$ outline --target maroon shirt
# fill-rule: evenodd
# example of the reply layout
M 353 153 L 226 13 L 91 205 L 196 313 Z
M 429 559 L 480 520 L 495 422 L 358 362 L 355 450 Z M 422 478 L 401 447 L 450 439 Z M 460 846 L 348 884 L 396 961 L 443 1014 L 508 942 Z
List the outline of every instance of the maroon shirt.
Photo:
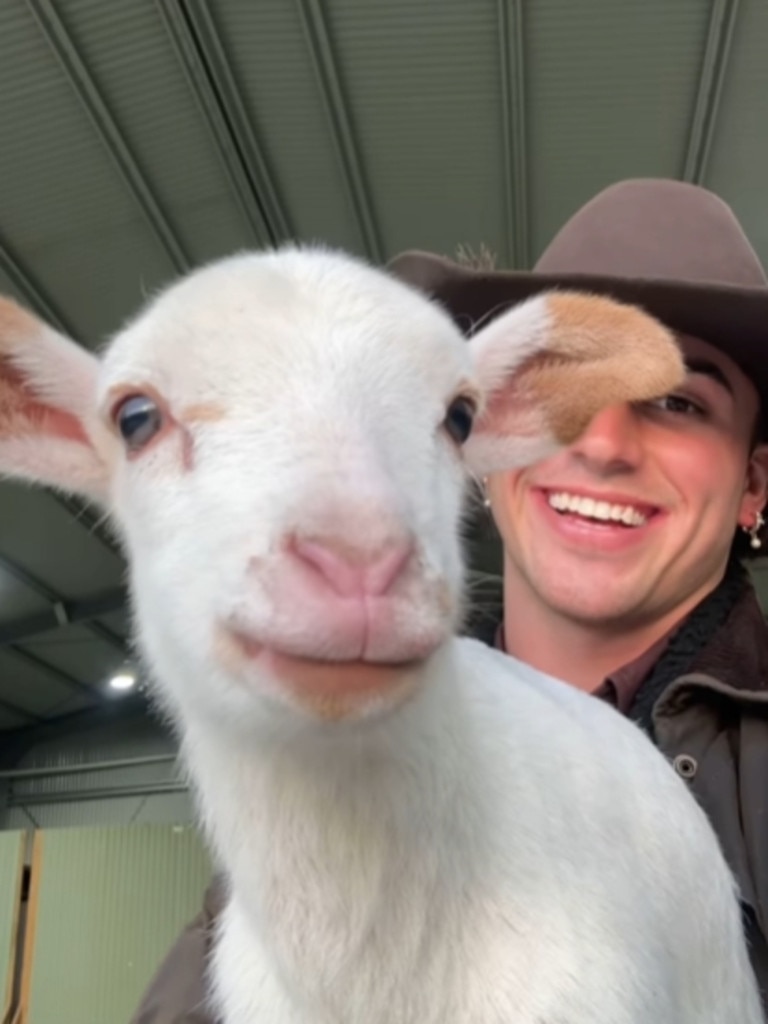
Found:
M 615 671 L 593 690 L 589 692 L 593 695 L 605 700 L 615 706 L 620 713 L 626 715 L 631 707 L 636 694 L 655 666 L 677 628 L 676 626 L 645 651 L 642 655 Z M 499 650 L 506 653 L 503 625 L 501 622 L 496 633 L 494 645 Z

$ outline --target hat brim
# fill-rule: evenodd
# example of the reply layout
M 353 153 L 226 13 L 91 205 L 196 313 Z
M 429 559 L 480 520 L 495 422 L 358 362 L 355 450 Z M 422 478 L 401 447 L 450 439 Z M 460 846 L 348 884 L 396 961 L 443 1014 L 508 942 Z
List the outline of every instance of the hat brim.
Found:
M 549 290 L 573 290 L 601 294 L 642 308 L 672 330 L 699 338 L 718 348 L 738 365 L 759 391 L 764 415 L 768 410 L 768 288 L 750 288 L 716 284 L 579 274 L 560 274 L 472 269 L 427 252 L 409 251 L 394 258 L 387 267 L 395 276 L 425 292 L 443 305 L 467 335 L 476 327 L 532 295 Z

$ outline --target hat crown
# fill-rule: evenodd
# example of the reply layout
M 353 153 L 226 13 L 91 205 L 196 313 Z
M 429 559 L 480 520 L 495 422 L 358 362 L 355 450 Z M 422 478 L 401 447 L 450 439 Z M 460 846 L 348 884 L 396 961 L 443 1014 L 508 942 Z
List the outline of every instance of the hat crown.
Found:
M 649 179 L 623 181 L 604 190 L 578 211 L 557 234 L 536 264 L 535 272 L 545 274 L 572 274 L 734 285 L 741 287 L 766 287 L 768 279 L 754 250 L 729 206 L 716 195 L 698 186 L 676 181 Z

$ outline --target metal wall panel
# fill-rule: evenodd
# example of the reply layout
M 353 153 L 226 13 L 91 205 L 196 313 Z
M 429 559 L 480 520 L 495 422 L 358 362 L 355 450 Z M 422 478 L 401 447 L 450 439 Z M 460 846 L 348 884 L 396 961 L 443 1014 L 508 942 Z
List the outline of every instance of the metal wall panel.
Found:
M 21 831 L 0 833 L 0 1018 L 5 1020 L 5 1015 L 10 1005 L 15 965 L 15 946 L 22 873 L 24 849 L 26 838 L 25 833 Z
M 28 980 L 28 1009 L 25 1024 L 114 1024 L 128 1020 L 156 967 L 186 922 L 199 911 L 211 864 L 196 832 L 188 828 L 147 825 L 112 829 L 65 829 L 38 833 L 33 863 L 36 874 L 31 901 L 36 910 L 33 931 L 33 952 Z
M 35 768 L 66 767 L 97 761 L 105 761 L 111 758 L 128 758 L 171 754 L 175 752 L 176 745 L 170 734 L 155 720 L 139 719 L 130 721 L 114 722 L 96 729 L 83 730 L 38 744 L 30 749 L 19 764 L 18 768 Z
M 4 810 L 0 807 L 0 830 L 25 828 L 56 829 L 62 828 L 153 824 L 188 825 L 196 822 L 196 814 L 191 795 L 187 792 L 149 796 L 119 797 L 82 801 L 73 798 L 72 802 L 13 807 Z
M 64 737 L 32 749 L 17 768 L 23 769 L 65 769 L 61 772 L 37 778 L 15 780 L 12 784 L 14 798 L 10 807 L 0 806 L 0 829 L 19 828 L 60 828 L 83 826 L 153 823 L 186 824 L 196 819 L 189 791 L 151 793 L 152 786 L 177 785 L 184 781 L 174 757 L 176 746 L 169 734 L 151 721 L 138 721 Z M 125 761 L 138 758 L 135 765 L 72 773 L 66 769 L 95 762 Z M 160 762 L 141 763 L 141 758 L 171 758 Z M 87 800 L 79 796 L 84 790 L 89 794 Z M 55 797 L 55 801 L 46 802 L 46 796 Z M 138 789 L 131 795 L 132 786 Z

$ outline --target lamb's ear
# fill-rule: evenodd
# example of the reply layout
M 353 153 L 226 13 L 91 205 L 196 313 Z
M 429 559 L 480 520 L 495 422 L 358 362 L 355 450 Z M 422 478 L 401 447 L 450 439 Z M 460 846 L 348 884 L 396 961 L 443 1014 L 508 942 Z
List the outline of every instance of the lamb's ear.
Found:
M 107 498 L 108 473 L 103 451 L 97 451 L 96 443 L 100 433 L 95 418 L 96 378 L 99 364 L 97 358 L 10 300 L 0 296 L 0 476 L 16 477 L 87 497 L 103 503 Z
M 661 397 L 680 385 L 685 375 L 683 359 L 673 334 L 642 310 L 599 296 L 573 292 L 551 292 L 538 295 L 505 313 L 475 334 L 469 342 L 476 375 L 485 403 L 464 450 L 472 473 L 483 475 L 523 465 L 545 458 L 576 440 L 601 409 L 621 403 L 647 401 Z

